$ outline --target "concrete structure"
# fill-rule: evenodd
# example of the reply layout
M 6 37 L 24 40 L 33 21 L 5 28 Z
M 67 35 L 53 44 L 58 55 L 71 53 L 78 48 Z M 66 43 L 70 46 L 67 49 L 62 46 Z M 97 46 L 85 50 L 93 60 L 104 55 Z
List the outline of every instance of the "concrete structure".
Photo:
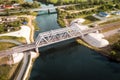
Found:
M 12 54 L 13 59 L 13 63 L 11 64 L 15 64 L 20 62 L 23 58 L 24 54 L 22 53 L 16 53 Z
M 105 38 L 104 40 L 104 35 L 99 33 L 90 33 L 86 35 L 85 35 L 83 39 L 85 41 L 92 46 L 99 48 L 104 47 L 110 44 L 109 43 Z
M 104 35 L 99 33 L 99 31 L 95 31 L 97 32 L 91 33 L 86 34 L 88 35 L 82 36 L 82 39 L 92 46 L 100 48 L 100 47 L 104 47 L 110 44 L 109 43 L 107 40 L 103 39 L 104 37 Z M 91 28 L 87 28 L 89 27 L 81 24 L 86 20 L 82 19 L 76 19 L 71 22 L 71 26 L 78 27 L 80 27 L 78 28 L 82 31 L 90 29 Z

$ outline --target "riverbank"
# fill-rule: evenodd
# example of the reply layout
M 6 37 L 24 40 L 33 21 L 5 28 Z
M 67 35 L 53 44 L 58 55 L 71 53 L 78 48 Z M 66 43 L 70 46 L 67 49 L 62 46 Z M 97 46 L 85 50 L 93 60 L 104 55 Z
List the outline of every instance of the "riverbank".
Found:
M 39 53 L 31 51 L 30 52 L 29 51 L 30 55 L 28 59 L 28 62 L 26 66 L 27 66 L 23 76 L 22 79 L 24 80 L 28 79 L 28 78 L 30 74 L 33 62 L 33 60 L 37 58 L 39 55 Z M 27 27 L 28 25 L 31 30 L 30 31 L 30 35 L 29 39 L 31 43 L 34 42 L 34 36 L 35 28 L 33 24 L 33 20 L 37 17 L 30 15 L 22 15 L 22 17 L 27 17 L 28 18 L 28 22 Z
M 77 43 L 78 43 L 84 46 L 89 48 L 90 49 L 91 49 L 99 53 L 104 56 L 108 57 L 109 60 L 117 62 L 120 62 L 120 58 L 114 57 L 115 56 L 111 54 L 111 51 L 113 51 L 111 47 L 111 45 L 109 45 L 105 47 L 101 48 L 97 48 L 90 45 L 81 39 L 79 38 L 76 39 Z M 109 36 L 109 38 L 113 36 L 112 35 L 117 35 L 113 33 L 111 36 Z M 104 33 L 103 32 L 103 34 L 104 34 Z M 109 40 L 108 39 L 108 41 L 109 41 Z M 111 43 L 111 42 L 110 41 L 110 43 Z

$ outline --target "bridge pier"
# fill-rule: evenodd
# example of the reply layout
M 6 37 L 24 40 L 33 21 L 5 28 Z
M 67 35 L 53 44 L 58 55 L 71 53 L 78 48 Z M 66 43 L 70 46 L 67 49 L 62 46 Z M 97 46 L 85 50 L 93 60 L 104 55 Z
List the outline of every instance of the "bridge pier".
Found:
M 50 14 L 50 9 L 48 9 L 48 14 Z
M 39 51 L 37 47 L 36 46 L 35 50 L 38 54 L 39 52 Z

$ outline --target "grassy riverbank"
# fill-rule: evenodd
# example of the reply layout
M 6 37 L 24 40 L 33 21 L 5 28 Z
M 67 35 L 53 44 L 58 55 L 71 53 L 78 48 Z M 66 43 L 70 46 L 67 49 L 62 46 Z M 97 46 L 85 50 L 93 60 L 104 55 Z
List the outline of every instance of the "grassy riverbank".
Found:
M 3 50 L 7 50 L 5 49 L 11 48 L 17 45 L 12 43 L 6 42 L 0 42 L 0 51 Z
M 99 53 L 102 55 L 107 57 L 111 60 L 116 61 L 120 61 L 120 52 L 115 52 L 113 51 L 115 51 L 113 48 L 113 44 L 114 44 L 118 41 L 120 40 L 120 34 L 115 34 L 111 36 L 106 38 L 109 42 L 111 44 L 107 46 L 102 48 L 97 48 L 90 45 L 84 41 L 82 39 L 78 38 L 76 40 L 79 44 L 83 45 Z M 114 52 L 114 54 L 112 53 Z
M 13 40 L 23 43 L 27 43 L 26 42 L 25 38 L 21 37 L 17 37 L 9 36 L 1 36 L 0 39 Z
M 9 66 L 11 65 L 1 65 L 0 68 L 0 80 L 10 80 L 14 73 L 17 68 L 18 64 L 13 65 Z

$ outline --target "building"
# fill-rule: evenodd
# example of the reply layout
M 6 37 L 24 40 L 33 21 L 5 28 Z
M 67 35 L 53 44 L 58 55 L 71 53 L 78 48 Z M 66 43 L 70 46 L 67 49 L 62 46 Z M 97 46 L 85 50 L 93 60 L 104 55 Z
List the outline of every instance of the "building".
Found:
M 117 11 L 112 14 L 119 15 L 120 15 L 120 11 Z
M 111 16 L 107 13 L 105 12 L 100 12 L 97 14 L 101 17 L 109 17 Z
M 11 5 L 6 5 L 5 4 L 4 9 L 12 9 L 15 8 Z

